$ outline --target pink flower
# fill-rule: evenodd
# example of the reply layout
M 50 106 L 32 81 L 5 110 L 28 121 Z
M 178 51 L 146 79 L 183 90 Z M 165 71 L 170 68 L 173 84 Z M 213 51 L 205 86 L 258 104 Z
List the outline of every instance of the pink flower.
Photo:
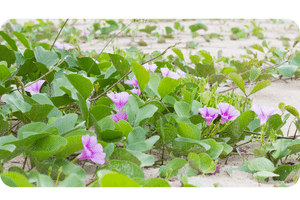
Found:
M 27 85 L 31 84 L 33 82 L 29 82 L 28 84 L 26 84 L 24 90 L 28 92 L 32 91 L 36 93 L 39 93 L 39 91 L 45 81 L 46 80 L 40 80 L 31 85 L 27 87 L 26 86 Z
M 151 70 L 149 71 L 155 72 L 155 71 L 158 66 L 156 64 L 152 64 L 150 65 L 147 63 L 142 66 L 144 66 L 146 70 Z
M 115 104 L 117 108 L 117 112 L 121 112 L 122 109 L 125 104 L 127 104 L 129 96 L 130 95 L 126 92 L 123 92 L 119 93 L 115 93 L 117 94 L 111 93 L 107 94 L 107 95 Z
M 212 121 L 218 117 L 219 112 L 218 110 L 214 108 L 204 106 L 206 107 L 203 108 L 199 108 L 199 112 L 202 116 L 202 117 L 206 119 L 207 125 L 208 127 L 211 123 L 211 121 Z
M 220 167 L 218 167 L 220 166 L 216 167 L 216 170 L 213 174 L 212 172 L 211 175 L 215 175 L 216 173 L 220 173 Z
M 266 123 L 268 119 L 271 115 L 277 114 L 278 110 L 279 109 L 274 109 L 270 107 L 265 106 L 259 107 L 258 105 L 254 105 L 250 110 L 254 111 L 258 116 L 260 120 L 260 123 L 261 125 Z
M 136 87 L 138 87 L 131 90 L 130 91 L 138 95 L 138 97 L 141 93 L 141 90 L 139 88 L 138 82 L 135 76 L 133 78 L 124 82 L 126 84 L 132 85 Z
M 227 103 L 220 103 L 218 104 L 219 112 L 220 116 L 221 114 L 221 122 L 219 123 L 223 124 L 227 121 L 230 120 L 228 121 L 232 121 L 234 120 L 240 115 L 240 111 L 239 111 L 236 109 L 231 105 Z
M 111 115 L 111 117 L 116 123 L 120 120 L 126 120 L 127 121 L 128 120 L 127 116 L 126 111 L 122 112 L 118 112 L 114 115 Z
M 179 74 L 181 78 L 185 77 L 186 73 L 183 71 L 179 69 L 176 70 L 177 74 Z
M 167 68 L 161 68 L 161 71 L 163 78 L 167 77 L 167 76 L 174 79 L 179 79 L 180 77 L 178 74 L 172 71 L 171 71 Z
M 82 43 L 85 43 L 87 41 L 83 40 Z
M 59 42 L 56 42 L 55 44 L 56 48 L 64 50 L 62 49 L 64 49 L 68 51 L 71 49 L 75 48 L 74 47 L 68 44 L 63 44 Z
M 85 29 L 82 30 L 84 36 L 85 35 L 89 35 L 90 33 L 91 32 Z
M 103 146 L 102 148 L 101 144 L 97 143 L 97 138 L 94 136 L 90 137 L 88 134 L 84 136 L 82 136 L 83 149 L 84 148 L 82 153 L 78 156 L 78 159 L 81 160 L 88 159 L 94 162 L 94 163 L 103 164 L 105 163 L 105 158 L 106 154 L 104 153 L 103 152 Z
M 139 88 L 138 82 L 135 76 L 133 78 L 124 82 L 126 84 L 132 85 Z
M 141 93 L 141 91 L 138 87 L 137 89 L 135 88 L 133 89 L 129 90 L 133 93 L 137 94 L 139 96 Z

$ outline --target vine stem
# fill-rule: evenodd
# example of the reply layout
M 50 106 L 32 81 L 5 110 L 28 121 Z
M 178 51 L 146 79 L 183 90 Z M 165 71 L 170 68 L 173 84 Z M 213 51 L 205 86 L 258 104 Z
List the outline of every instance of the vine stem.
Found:
M 125 74 L 125 75 L 110 87 L 108 89 L 98 96 L 92 99 L 89 99 L 89 101 L 94 101 L 98 99 L 104 95 L 108 92 L 114 87 L 118 84 L 129 75 L 132 71 L 130 69 L 130 71 Z M 172 48 L 181 43 L 181 42 L 177 43 L 173 44 L 175 45 L 170 46 L 163 52 L 157 56 L 145 62 L 141 63 L 141 65 L 143 65 L 153 60 L 154 60 L 159 57 L 163 55 L 167 52 L 168 49 Z
M 51 46 L 50 51 L 52 50 L 54 45 L 58 38 L 62 30 L 65 26 L 67 22 L 69 19 L 67 19 L 61 28 L 53 43 Z
M 123 31 L 133 23 L 136 21 L 133 21 L 121 30 L 112 38 L 111 39 L 111 40 L 107 42 L 103 49 L 102 49 L 100 53 L 96 59 L 97 60 L 101 55 L 104 50 L 112 40 L 113 40 Z M 87 74 L 88 74 L 94 64 L 94 61 L 91 66 L 87 72 Z

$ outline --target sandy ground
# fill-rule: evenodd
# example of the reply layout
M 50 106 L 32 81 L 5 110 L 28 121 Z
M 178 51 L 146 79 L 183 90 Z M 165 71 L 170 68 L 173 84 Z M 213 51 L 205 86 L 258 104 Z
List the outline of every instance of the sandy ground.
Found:
M 122 37 L 118 38 L 105 49 L 106 52 L 112 52 L 114 45 L 121 49 L 129 48 L 134 45 L 146 53 L 150 53 L 156 50 L 162 52 L 168 47 L 178 42 L 182 43 L 175 47 L 181 49 L 187 62 L 190 54 L 194 54 L 200 50 L 205 50 L 210 52 L 212 56 L 217 57 L 217 51 L 222 50 L 222 55 L 228 57 L 234 57 L 234 59 L 241 59 L 240 54 L 246 54 L 246 48 L 251 49 L 252 44 L 262 44 L 262 40 L 257 39 L 257 37 L 251 36 L 249 38 L 236 40 L 230 40 L 231 33 L 230 29 L 234 27 L 244 28 L 244 24 L 250 26 L 250 20 L 230 19 L 232 20 L 213 20 L 202 20 L 179 22 L 186 27 L 184 32 L 175 31 L 174 35 L 174 39 L 166 39 L 166 43 L 159 44 L 153 36 L 147 37 L 147 33 L 137 32 L 134 41 L 132 37 Z M 224 159 L 218 161 L 221 166 L 220 172 L 215 175 L 200 177 L 192 177 L 187 180 L 191 184 L 199 184 L 206 187 L 213 187 L 213 184 L 218 183 L 225 187 L 272 187 L 280 184 L 273 181 L 265 182 L 259 182 L 252 178 L 251 174 L 237 170 L 233 171 L 230 177 L 227 173 L 225 169 L 241 166 L 243 159 L 238 155 L 229 157 L 227 165 L 224 164 Z M 249 97 L 253 99 L 253 104 L 257 104 L 261 106 L 269 106 L 278 109 L 278 105 L 281 101 L 287 105 L 291 105 L 300 111 L 300 84 L 299 80 L 289 80 L 285 81 L 278 81 L 272 82 L 272 85 Z M 263 33 L 267 42 L 271 42 L 270 46 L 284 48 L 280 36 L 291 38 L 291 46 L 295 38 L 300 34 L 298 25 L 291 20 L 286 20 L 281 24 L 277 22 L 275 25 L 271 20 L 264 19 L 258 19 L 254 21 L 264 28 Z M 209 31 L 199 30 L 200 37 L 192 38 L 188 26 L 199 22 L 207 25 Z M 91 44 L 87 43 L 80 45 L 80 49 L 89 51 L 94 49 L 100 53 L 106 42 L 100 42 L 96 40 Z M 157 25 L 159 29 L 154 30 L 162 34 L 166 25 L 174 29 L 174 22 L 160 22 L 159 24 L 153 23 L 146 23 L 152 26 Z M 217 33 L 224 36 L 224 40 L 212 39 L 208 43 L 200 36 L 209 33 Z M 3 165 L 5 169 L 15 165 L 21 166 L 24 157 L 20 156 Z M 158 169 L 149 168 L 144 170 L 145 178 L 158 177 Z M 85 22 L 79 19 L 75 25 L 78 28 L 90 27 L 94 20 L 89 20 Z M 199 43 L 196 49 L 186 49 L 186 41 L 192 41 Z M 88 177 L 86 183 L 90 182 L 94 169 L 89 166 L 86 167 Z M 169 180 L 170 185 L 177 187 L 181 185 L 179 180 L 176 177 Z M 253 150 L 257 144 L 250 144 L 243 146 L 250 154 Z M 282 129 L 285 135 L 287 135 L 289 125 L 292 121 L 291 117 Z M 138 46 L 137 43 L 141 38 L 149 45 L 145 46 Z M 243 158 L 249 161 L 254 158 L 253 155 L 243 155 Z M 292 125 L 289 135 L 293 135 L 296 128 Z M 258 58 L 261 59 L 264 57 L 263 53 L 258 52 Z M 138 29 L 144 28 L 146 24 L 141 24 Z M 170 49 L 166 55 L 171 54 L 175 55 Z M 298 44 L 295 49 L 300 50 L 300 45 Z M 240 94 L 242 94 L 237 88 L 235 91 Z M 29 20 L 19 20 L 20 23 Z M 286 185 L 293 185 L 293 182 L 290 182 Z M 288 30 L 291 24 L 294 25 Z M 136 24 L 130 27 L 135 28 Z M 295 164 L 299 164 L 299 162 L 295 161 Z

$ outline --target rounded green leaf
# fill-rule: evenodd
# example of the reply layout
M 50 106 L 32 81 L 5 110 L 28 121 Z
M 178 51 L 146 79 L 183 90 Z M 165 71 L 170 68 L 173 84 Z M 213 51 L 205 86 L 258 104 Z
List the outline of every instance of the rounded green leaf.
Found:
M 2 64 L 0 64 L 0 81 L 3 81 L 7 79 L 11 74 L 8 68 L 6 68 L 8 67 Z
M 140 187 L 140 185 L 136 182 L 127 176 L 123 174 L 118 174 L 111 173 L 104 175 L 101 179 L 101 186 L 104 187 Z
M 43 64 L 48 68 L 52 67 L 53 66 L 57 63 L 59 59 L 57 54 L 51 51 L 47 50 L 40 46 L 36 46 L 34 50 L 34 54 L 37 61 L 38 62 Z
M 59 184 L 58 187 L 85 187 L 85 185 L 81 179 L 75 174 L 72 174 L 70 175 Z
M 178 116 L 183 117 L 189 117 L 190 109 L 190 105 L 188 103 L 180 101 L 177 101 L 176 103 L 175 101 L 174 108 Z
M 180 49 L 174 48 L 172 50 L 180 59 L 184 61 L 184 57 L 183 54 Z
M 81 94 L 84 99 L 87 99 L 93 90 L 93 85 L 89 79 L 84 77 L 84 76 L 76 74 L 68 74 L 70 75 L 65 74 L 65 75 L 69 81 L 80 94 Z
M 256 158 L 252 160 L 248 163 L 248 168 L 252 171 L 262 171 L 273 172 L 275 168 L 274 165 L 269 159 L 261 157 L 262 158 Z
M 285 110 L 286 110 L 290 113 L 296 117 L 299 117 L 299 113 L 296 108 L 290 105 L 286 105 L 288 106 L 285 106 Z
M 145 89 L 145 85 L 148 84 L 149 80 L 150 80 L 150 76 L 148 71 L 143 66 L 136 62 L 133 62 L 132 65 L 132 70 L 134 73 L 139 85 L 140 90 L 143 91 Z
M 130 64 L 129 63 L 125 58 L 120 55 L 116 54 L 108 54 L 110 57 L 114 66 L 120 75 L 123 76 L 128 72 L 129 72 L 130 68 Z
M 229 76 L 236 85 L 241 89 L 244 94 L 245 94 L 245 83 L 242 77 L 238 74 L 234 73 L 230 73 Z
M 105 169 L 111 170 L 114 169 L 127 176 L 131 178 L 144 178 L 144 173 L 142 169 L 137 165 L 129 161 L 125 160 L 111 160 L 110 163 L 105 166 Z
M 24 176 L 23 175 L 16 172 L 6 172 L 8 173 L 1 174 L 1 178 L 4 184 L 5 184 L 10 187 L 34 187 L 34 185 L 30 183 L 28 179 Z
M 27 49 L 31 49 L 31 44 L 30 43 L 25 36 L 21 33 L 17 31 L 13 31 L 13 33 L 20 41 Z
M 180 81 L 180 79 L 177 80 L 169 77 L 164 77 L 166 78 L 163 78 L 159 84 L 158 89 L 159 90 L 157 90 L 161 98 L 162 99 L 169 94 L 179 85 Z
M 280 74 L 286 77 L 292 77 L 297 70 L 298 70 L 299 66 L 287 64 L 284 64 L 276 68 L 276 69 L 279 73 Z
M 260 68 L 252 67 L 250 73 L 250 80 L 251 82 L 255 81 L 258 76 L 260 75 L 261 71 L 261 69 Z

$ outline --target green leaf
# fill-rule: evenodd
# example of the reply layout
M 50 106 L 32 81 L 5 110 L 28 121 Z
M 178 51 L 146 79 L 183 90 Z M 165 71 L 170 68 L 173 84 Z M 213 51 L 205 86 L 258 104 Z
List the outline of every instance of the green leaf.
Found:
M 83 119 L 85 122 L 87 128 L 89 128 L 89 124 L 91 124 L 90 120 L 89 111 L 85 100 L 80 93 L 76 93 L 78 98 L 78 105 L 80 109 Z
M 187 138 L 196 139 L 196 137 L 194 133 L 192 128 L 188 125 L 190 124 L 183 123 L 181 122 L 177 122 L 178 126 L 178 134 L 182 137 Z
M 140 167 L 151 166 L 154 164 L 154 157 L 151 155 L 145 153 L 139 152 L 141 151 L 136 151 L 127 149 L 127 151 L 134 155 L 137 159 L 141 162 Z
M 154 26 L 146 25 L 144 29 L 139 29 L 140 32 L 144 32 L 150 34 L 152 34 L 150 33 L 158 27 L 156 26 Z
M 110 159 L 111 160 L 124 160 L 129 161 L 139 166 L 141 166 L 141 162 L 135 155 L 131 153 L 133 151 L 127 151 L 129 150 L 119 148 L 115 148 L 113 153 L 111 154 Z
M 80 57 L 82 58 L 76 57 L 77 58 L 79 67 L 85 71 L 86 71 L 88 76 L 92 75 L 90 74 L 96 75 L 100 75 L 100 70 L 98 66 L 95 62 L 91 57 Z
M 251 82 L 255 81 L 258 76 L 260 75 L 261 71 L 261 69 L 260 68 L 252 67 L 250 73 L 250 80 Z
M 67 96 L 54 96 L 56 97 L 51 97 L 50 99 L 55 106 L 56 107 L 64 106 L 69 105 L 75 102 L 75 100 Z
M 32 183 L 36 182 L 38 188 L 39 187 L 54 187 L 54 184 L 52 178 L 47 175 L 41 174 L 40 174 L 36 171 L 31 171 L 28 173 L 29 181 L 30 182 Z
M 5 184 L 10 187 L 34 187 L 34 185 L 30 183 L 28 179 L 24 176 L 23 175 L 16 172 L 8 172 L 0 175 L 3 182 Z
M 134 143 L 129 143 L 126 148 L 126 149 L 134 151 L 139 151 L 144 152 L 149 150 L 152 149 L 153 145 L 158 141 L 160 137 L 157 135 L 151 137 L 150 138 L 143 141 L 141 141 Z
M 194 140 L 189 138 L 179 137 L 181 138 L 177 138 L 172 142 L 172 146 L 174 149 L 174 151 L 178 151 L 179 154 L 182 155 L 180 154 L 189 155 L 187 154 L 191 152 L 198 153 L 203 153 L 207 151 L 210 147 L 209 145 L 204 143 L 197 140 Z
M 142 178 L 134 178 L 135 181 L 143 187 L 171 187 L 169 183 L 165 180 L 158 178 L 140 179 Z
M 36 141 L 40 139 L 49 135 L 51 134 L 49 133 L 42 133 L 30 132 L 26 132 L 28 136 L 26 138 L 9 142 L 5 143 L 7 144 L 11 144 L 16 146 L 16 147 L 12 153 L 6 156 L 3 160 L 5 162 L 12 159 L 13 158 L 21 154 L 22 153 L 27 151 L 32 148 L 32 147 Z
M 201 153 L 197 156 L 199 156 L 200 162 L 200 171 L 202 171 L 204 173 L 212 173 L 216 171 L 216 167 L 213 161 L 212 162 L 212 158 L 207 154 L 205 153 Z
M 202 56 L 211 63 L 213 62 L 212 56 L 208 53 L 204 51 L 200 51 L 200 55 Z
M 199 63 L 196 63 L 195 70 L 197 74 L 196 75 L 200 77 L 204 77 L 205 78 L 211 75 L 215 74 L 215 71 L 213 63 L 207 63 L 203 64 Z
M 36 68 L 40 70 L 42 75 L 43 75 L 49 72 L 49 68 L 47 68 L 47 66 L 41 63 L 37 62 L 34 63 L 34 64 Z M 51 72 L 46 76 L 43 78 L 45 79 L 50 83 L 53 81 L 55 72 L 53 71 Z
M 11 74 L 8 68 L 6 68 L 8 67 L 2 64 L 0 64 L 0 81 L 4 82 Z
M 174 48 L 172 50 L 180 59 L 184 61 L 184 57 L 183 54 L 180 49 Z
M 117 70 L 120 75 L 123 76 L 128 72 L 129 72 L 130 68 L 130 65 L 128 61 L 123 57 L 117 54 L 109 54 L 110 57 L 114 66 Z
M 0 31 L 0 34 L 3 38 L 10 46 L 14 51 L 18 51 L 17 44 L 16 46 L 16 41 L 13 39 L 3 31 Z
M 4 45 L 0 45 L 0 61 L 6 61 L 8 67 L 10 67 L 15 62 L 16 58 L 14 51 L 9 49 Z
M 171 174 L 169 174 L 168 175 L 168 177 L 176 176 L 178 174 L 178 170 L 182 168 L 187 162 L 185 159 L 180 158 L 176 158 L 174 159 L 169 162 L 164 166 L 163 166 L 159 169 L 159 173 L 158 171 L 160 177 L 165 178 L 167 175 L 167 173 L 169 173 L 170 169 L 172 170 Z
M 189 117 L 190 109 L 190 105 L 188 103 L 180 101 L 178 101 L 174 104 L 174 108 L 178 116 L 183 117 Z
M 20 41 L 27 49 L 31 49 L 31 45 L 29 41 L 27 39 L 22 33 L 15 31 L 13 31 L 13 33 Z
M 152 104 L 147 104 L 147 105 L 138 110 L 136 117 L 135 125 L 139 125 L 142 121 L 148 118 L 151 118 L 157 110 L 158 108 Z
M 224 136 L 225 137 L 229 137 L 231 138 L 227 143 L 231 145 L 232 144 L 236 143 L 239 141 L 243 140 L 245 136 L 245 133 L 243 132 L 254 119 L 255 117 L 255 113 L 252 111 L 247 111 L 238 116 L 225 130 L 225 134 L 223 133 L 220 134 Z
M 108 142 L 113 142 L 121 140 L 123 136 L 123 133 L 122 132 L 117 130 L 113 130 L 107 129 L 108 130 L 101 131 L 101 140 L 110 143 Z
M 136 182 L 127 176 L 123 174 L 119 174 L 112 173 L 104 175 L 101 179 L 101 186 L 104 187 L 140 187 L 140 185 Z
M 264 53 L 264 51 L 263 47 L 257 44 L 255 44 L 251 46 L 252 48 L 257 50 L 263 53 Z
M 46 120 L 48 115 L 54 107 L 53 105 L 46 104 L 42 105 L 38 104 L 33 104 L 30 110 L 30 111 L 25 113 L 25 116 L 29 118 L 31 122 L 42 122 Z
M 82 76 L 78 74 L 68 74 L 70 75 L 65 74 L 65 75 L 69 81 L 80 94 L 81 94 L 84 99 L 87 99 L 93 90 L 93 85 L 89 79 Z
M 1 96 L 6 93 L 10 92 L 13 88 L 14 87 L 10 87 L 6 88 L 1 85 L 0 86 L 0 96 Z
M 151 90 L 159 97 L 160 97 L 159 93 L 158 92 L 158 87 L 161 81 L 161 79 L 159 75 L 158 74 L 149 72 L 150 78 L 148 85 Z
M 72 174 L 70 175 L 59 184 L 58 187 L 85 187 L 85 185 L 81 179 L 75 174 Z
M 123 120 L 119 120 L 117 123 L 116 128 L 123 133 L 123 135 L 127 138 L 129 133 L 130 133 L 133 129 L 129 123 L 127 121 Z
M 134 72 L 135 76 L 138 81 L 139 87 L 142 92 L 145 88 L 145 85 L 148 84 L 149 80 L 150 80 L 150 76 L 147 70 L 143 66 L 136 62 L 133 62 L 132 65 L 132 71 Z
M 38 172 L 48 175 L 49 171 L 49 167 L 53 168 L 50 175 L 52 179 L 56 180 L 60 166 L 62 168 L 62 172 L 59 178 L 60 181 L 64 180 L 67 176 L 71 176 L 73 174 L 77 176 L 78 176 L 79 180 L 84 181 L 86 178 L 86 174 L 83 168 L 82 167 L 67 161 L 67 160 L 59 158 L 58 159 L 54 158 L 49 158 L 42 163 L 34 159 L 33 160 L 35 165 Z
M 74 128 L 76 122 L 78 117 L 78 115 L 74 113 L 70 113 L 70 114 L 65 115 L 56 119 L 55 121 L 48 125 L 48 127 L 56 127 L 58 130 L 58 135 L 61 135 L 69 131 L 73 128 Z
M 201 23 L 196 23 L 198 24 L 190 25 L 189 28 L 192 32 L 198 31 L 196 30 L 204 29 L 206 32 L 208 30 L 207 26 Z
M 257 172 L 253 174 L 253 178 L 257 179 L 258 180 L 263 180 L 269 177 L 277 177 L 280 175 L 271 172 L 265 171 L 261 171 Z
M 288 106 L 285 106 L 285 110 L 292 114 L 293 116 L 298 117 L 299 117 L 299 113 L 296 108 L 290 105 L 286 105 Z
M 290 153 L 290 155 L 295 153 L 300 152 L 300 139 L 295 139 L 297 140 L 293 140 L 288 146 L 288 150 L 292 151 Z
M 57 150 L 62 146 L 65 146 L 68 142 L 66 139 L 60 136 L 52 135 L 45 137 L 37 141 L 31 151 L 31 158 L 37 159 L 40 162 L 54 155 Z
M 39 62 L 43 64 L 48 68 L 52 67 L 53 66 L 57 63 L 59 59 L 57 54 L 51 51 L 46 50 L 42 47 L 40 46 L 36 46 L 34 50 L 34 54 L 37 62 Z
M 253 94 L 269 86 L 270 84 L 271 86 L 271 81 L 269 80 L 263 80 L 259 82 L 254 86 L 249 95 Z
M 177 80 L 169 77 L 164 77 L 166 78 L 163 78 L 159 84 L 158 89 L 159 90 L 157 90 L 161 98 L 162 99 L 169 94 L 179 85 L 180 81 L 180 79 Z
M 252 171 L 260 171 L 273 172 L 275 168 L 274 165 L 269 159 L 260 157 L 261 158 L 256 158 L 252 160 L 248 163 L 248 168 Z
M 219 157 L 223 150 L 223 146 L 222 145 L 218 145 L 214 139 L 204 139 L 206 140 L 201 140 L 201 142 L 205 143 L 209 145 L 210 145 L 211 148 L 206 152 L 213 160 L 217 159 Z
M 277 181 L 285 181 L 289 175 L 293 172 L 297 172 L 300 168 L 300 164 L 296 164 L 298 165 L 282 165 L 276 168 L 274 172 L 274 173 L 279 175 L 279 177 L 274 177 L 273 179 Z
M 129 161 L 125 160 L 110 160 L 110 163 L 105 166 L 105 169 L 111 170 L 114 169 L 127 176 L 131 178 L 144 178 L 144 173 L 141 168 L 137 165 Z
M 15 141 L 18 139 L 13 136 L 14 135 L 10 135 L 8 136 L 4 136 L 0 137 L 0 160 L 10 155 L 16 148 L 16 146 L 12 144 L 4 145 L 3 144 L 10 142 Z
M 83 149 L 82 139 L 82 135 L 83 136 L 88 134 L 90 137 L 95 136 L 96 136 L 96 134 L 90 131 L 84 130 L 76 130 L 64 136 L 64 137 L 67 141 L 67 144 L 64 146 L 62 146 L 56 151 L 55 156 L 58 158 L 65 158 L 79 150 Z
M 234 73 L 230 73 L 229 76 L 242 91 L 245 95 L 245 83 L 242 77 L 238 74 Z M 254 87 L 252 90 L 253 92 Z
M 279 73 L 280 74 L 286 77 L 292 77 L 297 70 L 298 70 L 299 66 L 287 64 L 284 64 L 276 68 L 276 69 Z
M 98 121 L 106 117 L 111 115 L 111 111 L 113 110 L 112 108 L 104 105 L 95 105 L 97 106 L 93 106 L 90 110 L 89 113 L 93 115 L 94 116 L 96 121 Z M 90 127 L 92 125 L 91 120 L 89 126 Z

